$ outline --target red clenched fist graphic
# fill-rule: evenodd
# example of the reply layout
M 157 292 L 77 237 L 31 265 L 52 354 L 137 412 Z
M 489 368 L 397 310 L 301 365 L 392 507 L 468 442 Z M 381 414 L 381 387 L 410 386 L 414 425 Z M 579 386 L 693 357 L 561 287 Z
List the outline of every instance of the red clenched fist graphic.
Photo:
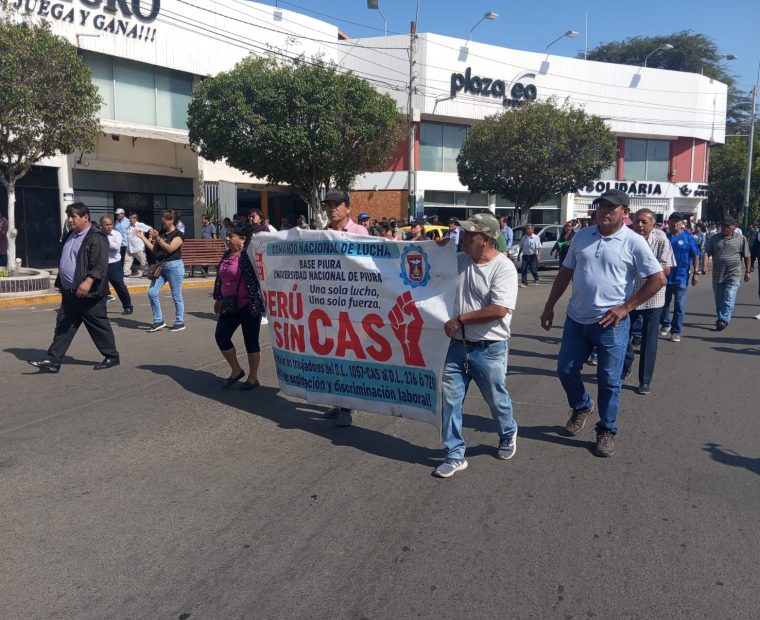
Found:
M 408 365 L 424 367 L 425 363 L 419 345 L 422 331 L 423 321 L 410 292 L 407 291 L 398 297 L 388 316 L 393 332 L 401 345 L 405 361 Z

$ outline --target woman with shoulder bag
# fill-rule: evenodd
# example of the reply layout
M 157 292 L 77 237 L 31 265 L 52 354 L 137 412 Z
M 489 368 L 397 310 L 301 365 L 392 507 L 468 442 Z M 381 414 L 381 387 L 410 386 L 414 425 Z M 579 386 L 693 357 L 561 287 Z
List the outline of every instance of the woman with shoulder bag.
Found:
M 175 324 L 169 329 L 170 333 L 185 330 L 184 317 L 184 305 L 182 287 L 185 269 L 181 256 L 181 249 L 184 242 L 184 236 L 176 227 L 178 216 L 176 210 L 164 210 L 161 215 L 162 223 L 162 229 L 160 233 L 154 229 L 150 229 L 148 237 L 141 230 L 136 233 L 144 241 L 147 248 L 155 255 L 156 263 L 151 265 L 148 270 L 148 275 L 153 280 L 148 292 L 153 318 L 153 324 L 148 332 L 156 332 L 166 327 L 162 317 L 162 311 L 159 299 L 159 291 L 165 283 L 169 284 L 175 307 Z
M 215 335 L 216 342 L 223 356 L 230 366 L 231 375 L 221 383 L 223 389 L 229 388 L 245 376 L 237 358 L 237 354 L 231 338 L 240 325 L 248 358 L 249 370 L 248 379 L 241 384 L 240 389 L 249 390 L 259 387 L 258 372 L 260 361 L 259 335 L 264 305 L 263 297 L 257 276 L 246 250 L 252 234 L 252 227 L 242 222 L 235 222 L 228 228 L 227 239 L 229 248 L 218 265 L 213 297 L 215 301 L 214 311 L 218 318 Z

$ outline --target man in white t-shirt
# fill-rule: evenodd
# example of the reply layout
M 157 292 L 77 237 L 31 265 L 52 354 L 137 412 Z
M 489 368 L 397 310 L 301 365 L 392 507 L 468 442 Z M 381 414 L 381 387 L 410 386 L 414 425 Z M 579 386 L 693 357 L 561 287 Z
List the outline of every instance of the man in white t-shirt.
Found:
M 147 270 L 148 264 L 145 249 L 145 244 L 137 234 L 138 230 L 145 232 L 149 232 L 151 227 L 138 221 L 138 214 L 133 212 L 129 214 L 129 231 L 127 239 L 128 244 L 123 266 L 123 273 L 124 277 L 131 277 L 133 262 L 137 261 L 140 267 L 140 275 L 144 276 Z
M 513 416 L 512 404 L 506 385 L 511 316 L 515 308 L 517 296 L 517 273 L 512 261 L 496 249 L 496 240 L 502 231 L 497 219 L 492 214 L 480 213 L 461 223 L 461 251 L 458 255 L 458 279 L 453 318 L 444 324 L 444 332 L 451 338 L 442 377 L 443 406 L 442 419 L 442 441 L 445 447 L 445 460 L 432 474 L 437 477 L 448 478 L 468 466 L 464 457 L 466 445 L 462 433 L 462 405 L 470 381 L 474 380 L 487 404 L 496 423 L 500 441 L 496 453 L 497 458 L 504 460 L 512 458 L 516 450 L 517 425 Z

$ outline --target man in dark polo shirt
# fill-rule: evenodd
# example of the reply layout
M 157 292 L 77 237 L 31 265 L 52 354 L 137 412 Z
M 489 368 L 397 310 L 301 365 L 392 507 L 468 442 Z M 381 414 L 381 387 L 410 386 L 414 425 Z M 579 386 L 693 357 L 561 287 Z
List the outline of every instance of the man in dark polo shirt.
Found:
M 727 216 L 722 220 L 722 234 L 712 236 L 708 241 L 706 250 L 707 254 L 713 260 L 712 278 L 717 317 L 716 324 L 716 331 L 722 331 L 730 323 L 737 293 L 742 281 L 747 282 L 750 278 L 750 254 L 749 244 L 743 235 L 735 235 L 736 227 L 736 222 L 733 217 Z

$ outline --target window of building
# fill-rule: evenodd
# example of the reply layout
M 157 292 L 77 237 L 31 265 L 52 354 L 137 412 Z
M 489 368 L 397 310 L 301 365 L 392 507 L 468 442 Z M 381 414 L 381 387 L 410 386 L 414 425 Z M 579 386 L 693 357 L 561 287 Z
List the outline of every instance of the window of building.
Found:
M 456 160 L 467 133 L 467 127 L 463 125 L 456 125 L 426 122 L 422 122 L 420 130 L 420 169 L 425 171 L 446 172 L 457 172 Z
M 189 74 L 90 52 L 84 52 L 83 57 L 91 72 L 93 82 L 98 88 L 103 101 L 100 112 L 101 118 L 161 127 L 180 129 L 187 129 L 187 108 L 191 98 L 193 86 L 193 76 Z
M 650 140 L 626 139 L 624 153 L 624 174 L 626 179 L 635 180 L 668 181 L 670 142 L 662 140 Z

